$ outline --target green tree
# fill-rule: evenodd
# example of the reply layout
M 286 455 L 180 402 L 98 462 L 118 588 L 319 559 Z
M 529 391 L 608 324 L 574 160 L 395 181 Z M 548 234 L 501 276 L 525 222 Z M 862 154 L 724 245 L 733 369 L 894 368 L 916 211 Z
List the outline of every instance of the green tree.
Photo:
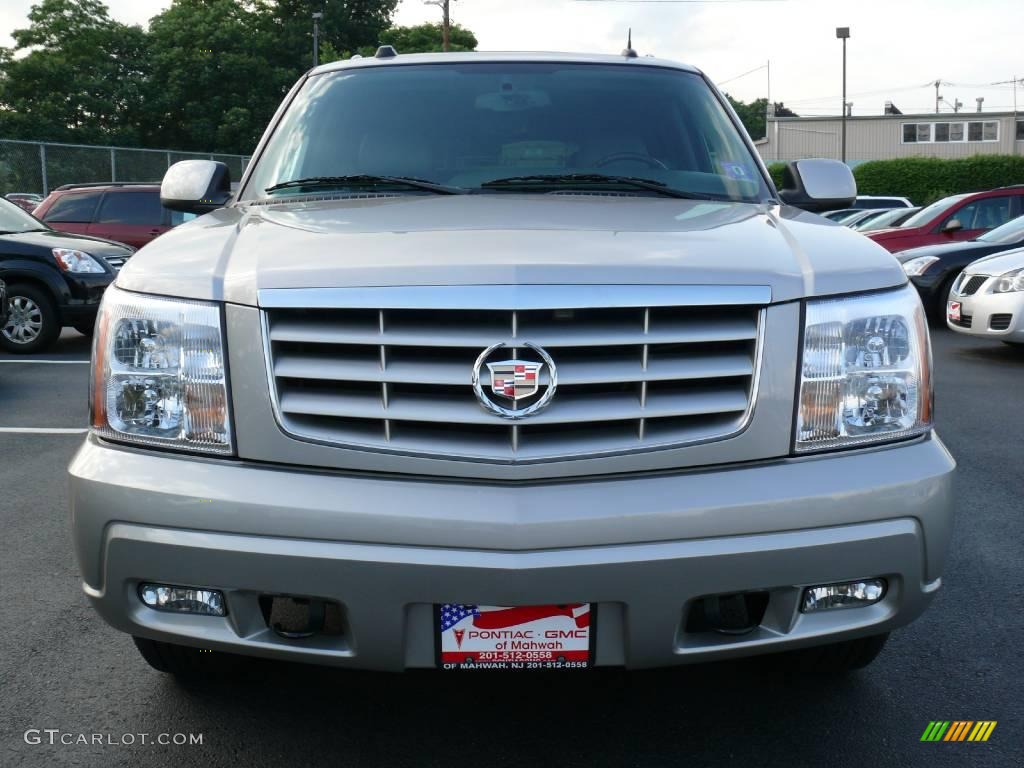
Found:
M 748 103 L 740 101 L 725 93 L 726 97 L 738 116 L 752 139 L 756 140 L 766 136 L 766 118 L 768 103 L 767 98 L 760 98 Z M 779 117 L 793 117 L 798 116 L 786 107 L 783 102 L 775 102 L 775 114 Z
M 443 43 L 443 32 L 441 23 L 426 23 L 418 25 L 405 27 L 392 27 L 382 32 L 380 38 L 381 44 L 391 44 L 400 53 L 441 52 Z M 479 43 L 474 34 L 469 30 L 454 23 L 450 28 L 450 51 L 474 51 Z
M 6 137 L 89 143 L 135 144 L 141 139 L 138 124 L 143 95 L 142 85 L 145 77 L 145 34 L 140 27 L 120 24 L 109 17 L 106 6 L 98 0 L 43 0 L 32 7 L 28 15 L 29 27 L 13 31 L 14 48 L 0 49 L 0 134 Z
M 151 20 L 146 42 L 150 73 L 145 85 L 145 108 L 140 121 L 148 144 L 195 151 L 250 152 L 282 96 L 300 72 L 297 62 L 288 67 L 270 55 L 276 44 L 264 22 L 267 9 L 262 4 L 232 0 L 175 0 L 171 6 Z

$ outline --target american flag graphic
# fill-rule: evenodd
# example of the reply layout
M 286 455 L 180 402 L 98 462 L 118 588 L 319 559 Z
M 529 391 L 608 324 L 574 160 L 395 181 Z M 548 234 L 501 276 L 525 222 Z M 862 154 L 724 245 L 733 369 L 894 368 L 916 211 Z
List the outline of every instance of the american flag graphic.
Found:
M 477 605 L 449 604 L 443 604 L 441 607 L 441 632 L 446 631 L 457 624 L 468 616 L 476 617 L 480 615 Z

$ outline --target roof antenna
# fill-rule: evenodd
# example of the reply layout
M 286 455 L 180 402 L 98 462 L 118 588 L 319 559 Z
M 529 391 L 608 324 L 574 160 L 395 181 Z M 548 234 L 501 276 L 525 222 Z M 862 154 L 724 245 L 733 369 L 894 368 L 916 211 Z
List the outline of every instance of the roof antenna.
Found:
M 633 49 L 631 39 L 631 28 L 629 28 L 626 48 L 623 50 L 621 55 L 627 58 L 638 58 L 638 53 Z

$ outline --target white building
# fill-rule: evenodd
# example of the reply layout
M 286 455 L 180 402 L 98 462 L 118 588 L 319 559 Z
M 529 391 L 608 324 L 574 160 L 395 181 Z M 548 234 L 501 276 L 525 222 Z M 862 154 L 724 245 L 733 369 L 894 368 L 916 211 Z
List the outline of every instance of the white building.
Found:
M 866 161 L 918 156 L 952 158 L 983 154 L 1024 154 L 1024 114 L 1008 112 L 960 112 L 953 113 L 904 115 L 894 114 L 847 117 L 847 160 L 851 166 Z M 815 157 L 841 159 L 842 117 L 779 117 L 769 116 L 766 129 L 767 137 L 755 143 L 766 164 Z

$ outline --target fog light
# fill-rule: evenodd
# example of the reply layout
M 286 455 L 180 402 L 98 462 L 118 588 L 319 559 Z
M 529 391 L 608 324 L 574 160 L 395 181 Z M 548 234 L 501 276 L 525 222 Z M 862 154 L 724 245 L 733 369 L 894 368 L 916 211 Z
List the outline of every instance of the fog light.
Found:
M 878 602 L 885 594 L 886 582 L 882 579 L 870 579 L 860 581 L 821 585 L 805 588 L 801 603 L 801 611 L 806 613 L 816 611 L 844 608 L 862 607 Z
M 154 609 L 163 611 L 207 615 L 222 616 L 227 615 L 222 592 L 216 590 L 149 583 L 144 583 L 139 586 L 139 596 L 143 603 Z

